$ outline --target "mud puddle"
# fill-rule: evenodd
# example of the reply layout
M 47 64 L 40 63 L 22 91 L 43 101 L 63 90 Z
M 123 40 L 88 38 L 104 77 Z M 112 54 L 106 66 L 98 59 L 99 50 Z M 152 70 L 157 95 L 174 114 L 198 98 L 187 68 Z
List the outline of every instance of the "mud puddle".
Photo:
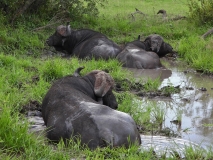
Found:
M 162 124 L 162 129 L 168 128 L 178 135 L 179 140 L 177 142 L 181 142 L 181 140 L 190 142 L 195 143 L 204 148 L 212 147 L 213 143 L 213 138 L 212 140 L 213 132 L 213 78 L 209 76 L 202 74 L 190 69 L 178 62 L 174 62 L 165 62 L 165 66 L 170 69 L 168 70 L 153 70 L 153 73 L 151 70 L 143 71 L 131 69 L 131 70 L 136 78 L 157 78 L 159 75 L 162 83 L 159 89 L 166 86 L 179 86 L 180 89 L 180 93 L 172 94 L 170 98 L 159 97 L 151 98 L 142 97 L 142 107 L 154 104 L 158 107 L 164 110 L 164 120 Z M 143 140 L 150 140 L 147 137 Z M 171 70 L 170 76 L 168 71 Z M 150 139 L 154 139 L 150 135 Z M 163 143 L 169 143 L 166 141 Z M 155 142 L 152 143 L 157 143 L 157 141 Z
M 150 135 L 141 135 L 143 149 L 152 148 L 159 153 L 166 150 L 171 150 L 176 145 L 176 151 L 181 152 L 180 155 L 184 154 L 183 153 L 183 148 L 186 146 L 200 146 L 203 148 L 207 148 L 213 146 L 213 138 L 212 140 L 213 132 L 213 78 L 202 74 L 188 68 L 183 65 L 179 62 L 174 61 L 164 61 L 165 65 L 167 69 L 148 70 L 130 69 L 133 73 L 136 79 L 154 79 L 159 78 L 162 82 L 159 90 L 166 86 L 177 86 L 180 88 L 180 92 L 171 95 L 171 97 L 158 96 L 154 96 L 151 98 L 141 96 L 142 107 L 149 105 L 156 104 L 157 107 L 162 108 L 165 110 L 164 120 L 162 124 L 162 129 L 166 129 L 168 128 L 178 135 L 177 137 L 154 136 Z M 45 128 L 43 120 L 41 116 L 41 107 L 39 103 L 35 101 L 31 101 L 25 106 L 23 106 L 27 108 L 24 109 L 31 124 L 29 130 L 33 132 L 41 133 Z M 173 143 L 173 147 L 171 146 Z

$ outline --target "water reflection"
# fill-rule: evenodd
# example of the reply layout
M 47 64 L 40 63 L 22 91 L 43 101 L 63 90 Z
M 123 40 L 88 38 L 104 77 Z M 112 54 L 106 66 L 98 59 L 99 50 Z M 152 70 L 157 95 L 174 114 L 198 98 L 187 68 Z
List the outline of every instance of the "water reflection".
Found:
M 163 127 L 168 127 L 179 133 L 183 139 L 192 141 L 204 147 L 213 145 L 213 138 L 212 140 L 213 132 L 213 78 L 193 71 L 189 69 L 183 65 L 172 63 L 167 63 L 165 66 L 171 70 L 157 70 L 141 71 L 137 70 L 137 71 L 132 70 L 136 78 L 144 78 L 142 77 L 156 78 L 156 76 L 161 76 L 162 83 L 160 87 L 161 88 L 168 85 L 177 86 L 179 85 L 181 89 L 181 93 L 172 95 L 171 99 L 164 99 L 160 98 L 152 99 L 148 99 L 144 98 L 143 101 L 147 103 L 142 103 L 145 105 L 157 100 L 159 107 L 163 107 L 167 109 Z M 181 119 L 181 125 L 172 123 L 170 123 L 177 119 Z
M 142 69 L 128 68 L 128 70 L 129 70 L 133 73 L 135 78 L 138 79 L 142 79 L 146 81 L 148 79 L 155 79 L 159 78 L 162 81 L 167 78 L 168 78 L 172 75 L 172 71 L 169 69 L 164 68 L 154 69 Z
M 166 146 L 171 147 L 167 144 L 170 144 L 171 140 L 175 140 L 176 144 L 178 143 L 182 144 L 182 142 L 190 144 L 189 141 L 196 143 L 200 145 L 205 148 L 213 145 L 213 82 L 213 78 L 195 72 L 191 70 L 183 65 L 173 63 L 169 63 L 165 66 L 170 69 L 155 69 L 153 70 L 149 69 L 145 70 L 135 69 L 129 69 L 134 75 L 137 79 L 146 79 L 150 78 L 155 79 L 160 77 L 162 83 L 159 88 L 169 85 L 180 86 L 181 90 L 180 94 L 173 94 L 171 98 L 158 98 L 152 99 L 142 98 L 143 105 L 157 104 L 157 107 L 165 109 L 165 119 L 162 125 L 163 129 L 164 128 L 168 127 L 179 133 L 180 138 L 176 139 L 171 139 L 159 137 L 149 137 L 142 135 L 141 137 L 143 142 L 142 146 L 145 146 L 146 143 L 154 143 L 158 146 L 163 143 L 165 147 Z M 35 124 L 31 126 L 30 130 L 42 131 L 45 127 L 42 119 L 35 119 L 29 118 L 29 120 Z M 173 123 L 180 118 L 181 123 Z
M 185 157 L 186 147 L 189 147 L 194 149 L 195 150 L 201 150 L 202 148 L 198 145 L 192 142 L 178 138 L 171 138 L 163 136 L 157 136 L 141 135 L 141 139 L 143 143 L 143 144 L 140 148 L 143 152 L 143 150 L 147 151 L 154 150 L 155 154 L 160 157 L 163 155 L 164 155 L 167 157 L 173 157 L 174 155 L 177 155 L 181 158 L 179 159 L 184 159 Z M 175 160 L 176 159 L 178 158 L 175 156 Z

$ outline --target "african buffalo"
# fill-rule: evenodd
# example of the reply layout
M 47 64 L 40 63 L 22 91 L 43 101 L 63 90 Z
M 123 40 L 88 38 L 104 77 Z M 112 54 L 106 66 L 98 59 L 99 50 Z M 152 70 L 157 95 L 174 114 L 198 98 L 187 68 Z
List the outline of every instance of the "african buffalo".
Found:
M 65 142 L 71 138 L 76 136 L 80 136 L 81 144 L 87 144 L 90 149 L 94 149 L 98 147 L 102 147 L 109 146 L 113 147 L 120 146 L 124 146 L 128 147 L 130 143 L 141 143 L 140 136 L 135 123 L 131 116 L 126 113 L 115 110 L 118 105 L 112 90 L 114 83 L 113 79 L 108 73 L 99 70 L 95 70 L 82 77 L 77 74 L 82 68 L 81 68 L 76 71 L 73 76 L 66 76 L 56 81 L 49 90 L 43 100 L 42 105 L 42 113 L 45 124 L 48 128 L 47 137 L 51 140 L 57 142 L 62 138 Z
M 147 51 L 148 50 L 150 50 L 149 47 L 148 41 L 145 42 L 140 40 L 140 35 L 139 35 L 137 40 L 132 41 L 125 44 L 125 46 L 131 46 L 132 44 L 138 47 Z
M 103 59 L 107 60 L 111 58 L 115 58 L 117 54 L 121 51 L 121 48 L 115 43 L 111 40 L 107 38 L 104 34 L 89 29 L 71 30 L 70 25 L 64 26 L 65 25 L 62 25 L 58 26 L 55 33 L 46 40 L 46 41 L 49 46 L 53 46 L 57 51 L 65 51 L 72 56 L 75 56 L 81 59 L 89 58 L 89 59 L 93 58 L 98 59 Z
M 164 41 L 162 37 L 163 36 L 161 36 L 157 34 L 152 34 L 148 36 L 144 41 L 147 45 L 148 44 L 149 51 L 152 51 L 158 54 L 159 57 L 163 57 L 167 54 L 170 53 L 174 53 L 173 49 L 171 45 L 165 42 Z
M 170 53 L 174 53 L 173 49 L 171 45 L 165 42 L 164 41 L 162 37 L 163 36 L 161 36 L 157 34 L 152 34 L 148 36 L 144 41 L 140 41 L 140 36 L 139 34 L 138 39 L 131 42 L 129 42 L 125 45 L 127 46 L 133 44 L 140 48 L 145 50 L 147 51 L 151 51 L 157 53 L 157 54 L 160 58 L 165 56 L 166 54 Z
M 123 67 L 133 68 L 144 69 L 154 69 L 162 67 L 159 56 L 154 52 L 149 51 L 145 51 L 145 50 L 140 48 L 133 44 L 128 44 L 124 49 L 124 50 L 117 55 L 117 59 L 122 63 Z

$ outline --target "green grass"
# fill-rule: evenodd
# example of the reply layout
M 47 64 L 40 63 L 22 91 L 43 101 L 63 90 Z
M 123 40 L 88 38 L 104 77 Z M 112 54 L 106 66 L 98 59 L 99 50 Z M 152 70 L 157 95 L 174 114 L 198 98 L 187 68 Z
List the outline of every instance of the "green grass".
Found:
M 18 22 L 16 27 L 12 27 L 3 23 L 0 24 L 0 72 L 1 76 L 0 81 L 0 159 L 69 159 L 73 158 L 102 159 L 157 159 L 149 152 L 139 152 L 137 145 L 132 144 L 130 148 L 101 148 L 92 151 L 87 148 L 79 145 L 79 141 L 75 142 L 70 139 L 70 145 L 66 148 L 62 141 L 57 145 L 50 145 L 43 136 L 38 137 L 28 132 L 28 123 L 25 117 L 19 113 L 23 105 L 28 104 L 30 100 L 35 100 L 41 103 L 43 98 L 53 81 L 66 75 L 74 73 L 75 69 L 81 66 L 85 66 L 85 69 L 81 71 L 83 75 L 93 70 L 99 69 L 108 71 L 117 82 L 122 82 L 123 92 L 115 93 L 117 99 L 119 104 L 119 110 L 130 114 L 139 125 L 143 125 L 150 130 L 154 126 L 149 122 L 156 121 L 163 123 L 165 111 L 154 104 L 146 106 L 145 102 L 138 101 L 136 96 L 129 92 L 130 87 L 140 88 L 141 87 L 146 91 L 155 91 L 160 84 L 160 80 L 143 82 L 143 86 L 134 83 L 131 73 L 123 69 L 117 60 L 104 61 L 104 60 L 95 61 L 94 59 L 88 61 L 75 58 L 69 59 L 63 59 L 57 56 L 53 58 L 42 56 L 42 52 L 51 49 L 45 45 L 45 41 L 48 36 L 53 33 L 56 26 L 42 30 L 36 31 L 31 31 L 39 25 L 37 23 L 33 24 L 33 20 L 39 21 L 39 24 L 47 25 L 49 21 L 40 19 L 34 15 L 31 21 Z M 100 14 L 96 17 L 86 17 L 81 21 L 70 22 L 72 28 L 90 28 L 101 32 L 105 34 L 111 39 L 120 44 L 135 40 L 140 33 L 143 40 L 148 34 L 157 33 L 163 36 L 166 42 L 169 42 L 179 54 L 179 58 L 190 65 L 197 70 L 201 70 L 207 73 L 213 73 L 212 50 L 213 41 L 211 36 L 204 40 L 199 37 L 211 27 L 207 25 L 197 26 L 189 20 L 169 21 L 171 20 L 163 21 L 162 16 L 155 14 L 161 9 L 166 9 L 169 19 L 179 15 L 188 16 L 188 11 L 187 0 L 142 0 L 127 1 L 117 0 L 109 0 L 104 9 L 100 7 Z M 204 156 L 198 151 L 188 150 L 186 154 L 188 159 L 202 158 Z M 135 12 L 135 7 L 147 15 L 145 16 L 136 14 L 134 22 L 130 14 Z M 207 151 L 205 159 L 212 158 L 212 151 Z M 167 88 L 166 93 L 173 93 L 176 88 Z M 4 18 L 0 13 L 0 21 L 5 22 Z M 124 81 L 127 77 L 132 85 Z
M 213 63 L 211 59 L 212 55 L 213 56 L 211 43 L 212 45 L 212 40 L 211 38 L 206 41 L 197 36 L 192 36 L 190 37 L 185 39 L 181 39 L 179 47 L 181 57 L 187 62 L 194 68 L 198 70 L 200 70 L 207 73 L 212 73 L 213 71 Z
M 99 30 L 106 34 L 118 43 L 122 44 L 136 39 L 139 34 L 142 35 L 142 39 L 143 39 L 150 34 L 156 33 L 162 35 L 167 43 L 168 41 L 178 53 L 181 58 L 188 63 L 197 70 L 201 70 L 207 73 L 213 73 L 213 68 L 211 59 L 212 55 L 212 38 L 210 37 L 204 40 L 199 37 L 212 27 L 208 25 L 197 26 L 191 21 L 186 20 L 172 21 L 163 21 L 162 16 L 155 14 L 161 9 L 165 9 L 167 12 L 168 19 L 174 18 L 179 15 L 184 16 L 188 16 L 189 13 L 188 2 L 187 0 L 183 0 L 179 1 L 173 0 L 161 1 L 163 0 L 155 1 L 151 0 L 144 1 L 136 0 L 133 2 L 126 2 L 124 3 L 118 0 L 113 3 L 109 1 L 108 5 L 103 9 L 101 9 L 101 13 L 100 18 L 96 24 L 93 28 L 99 27 L 96 29 Z M 134 12 L 136 7 L 141 11 L 147 15 L 145 16 L 139 14 L 135 14 L 135 21 L 132 21 L 130 14 Z M 98 24 L 104 24 L 101 28 Z M 112 23 L 107 23 L 110 21 Z

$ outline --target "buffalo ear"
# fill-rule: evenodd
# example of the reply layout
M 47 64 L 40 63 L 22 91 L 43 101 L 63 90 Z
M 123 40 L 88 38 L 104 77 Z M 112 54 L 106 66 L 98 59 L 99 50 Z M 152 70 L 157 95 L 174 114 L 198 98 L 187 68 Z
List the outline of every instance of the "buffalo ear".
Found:
M 65 25 L 61 25 L 57 27 L 57 31 L 61 36 L 66 37 L 70 35 L 71 35 L 71 30 L 70 25 L 64 26 Z
M 96 74 L 95 75 L 95 82 L 94 89 L 95 95 L 99 97 L 103 97 L 113 86 L 114 85 L 114 81 L 111 76 L 107 73 L 103 71 L 101 71 Z

